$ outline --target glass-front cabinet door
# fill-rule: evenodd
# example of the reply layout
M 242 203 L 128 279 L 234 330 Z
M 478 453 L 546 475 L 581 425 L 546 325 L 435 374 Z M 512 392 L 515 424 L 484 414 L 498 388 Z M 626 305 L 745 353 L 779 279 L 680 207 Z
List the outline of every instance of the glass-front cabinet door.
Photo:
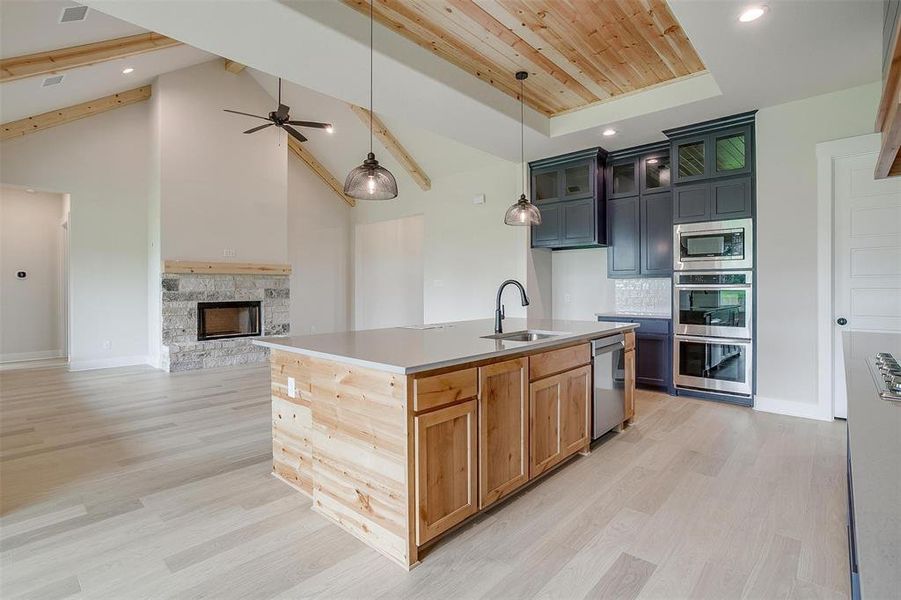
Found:
M 537 204 L 544 202 L 556 201 L 561 199 L 561 170 L 557 168 L 548 168 L 532 171 L 532 201 Z
M 750 172 L 750 152 L 749 147 L 750 127 L 744 127 L 736 129 L 715 133 L 711 137 L 711 143 L 713 150 L 713 175 L 717 176 L 741 174 Z
M 679 183 L 701 179 L 707 176 L 708 140 L 707 136 L 701 136 L 682 140 L 674 145 L 674 161 L 675 173 L 674 182 Z
M 641 191 L 648 193 L 665 190 L 669 188 L 671 183 L 671 169 L 669 152 L 665 153 L 649 155 L 642 158 L 641 169 Z
M 563 170 L 563 194 L 564 198 L 569 199 L 580 198 L 593 195 L 594 191 L 595 168 L 590 159 L 567 166 Z
M 613 162 L 610 167 L 609 178 L 608 196 L 612 198 L 636 195 L 639 193 L 638 160 L 633 158 Z

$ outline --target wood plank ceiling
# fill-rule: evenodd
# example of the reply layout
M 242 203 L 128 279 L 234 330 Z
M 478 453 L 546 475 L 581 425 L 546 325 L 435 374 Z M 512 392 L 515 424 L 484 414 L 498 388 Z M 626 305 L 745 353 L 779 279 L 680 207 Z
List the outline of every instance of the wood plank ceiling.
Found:
M 548 117 L 705 71 L 704 65 L 664 0 L 374 0 L 373 12 L 378 22 L 517 99 L 520 85 L 514 78 L 515 71 L 525 70 L 531 73 L 525 88 L 525 103 Z M 369 0 L 343 0 L 348 6 L 369 15 Z

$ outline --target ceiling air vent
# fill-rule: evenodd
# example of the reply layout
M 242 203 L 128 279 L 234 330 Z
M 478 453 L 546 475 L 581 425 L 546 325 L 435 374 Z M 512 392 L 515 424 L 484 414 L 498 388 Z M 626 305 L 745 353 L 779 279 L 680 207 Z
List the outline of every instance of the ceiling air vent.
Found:
M 72 6 L 64 9 L 61 14 L 60 23 L 64 23 L 81 21 L 85 19 L 88 8 L 87 6 Z
M 42 87 L 47 87 L 54 86 L 59 84 L 63 81 L 64 75 L 56 75 L 45 78 L 42 83 Z

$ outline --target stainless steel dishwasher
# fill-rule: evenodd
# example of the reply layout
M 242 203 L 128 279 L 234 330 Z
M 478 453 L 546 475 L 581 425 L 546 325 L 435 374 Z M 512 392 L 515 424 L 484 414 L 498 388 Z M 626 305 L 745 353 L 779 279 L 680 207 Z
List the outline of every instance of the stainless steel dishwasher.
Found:
M 591 346 L 593 365 L 593 385 L 594 389 L 593 406 L 592 441 L 624 422 L 625 383 L 624 364 L 624 334 L 615 335 L 591 341 Z

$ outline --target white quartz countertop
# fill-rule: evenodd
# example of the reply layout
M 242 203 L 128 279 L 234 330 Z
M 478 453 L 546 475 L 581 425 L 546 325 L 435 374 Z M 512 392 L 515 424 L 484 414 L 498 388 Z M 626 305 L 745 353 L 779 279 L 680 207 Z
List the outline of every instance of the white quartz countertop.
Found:
M 508 318 L 503 321 L 504 332 L 513 332 L 526 329 L 559 332 L 563 335 L 531 342 L 520 342 L 485 339 L 481 336 L 493 335 L 493 319 L 455 322 L 411 328 L 403 327 L 300 336 L 265 337 L 254 340 L 254 344 L 279 350 L 317 357 L 400 374 L 409 374 L 534 350 L 542 350 L 600 338 L 635 329 L 638 325 L 629 323 Z

